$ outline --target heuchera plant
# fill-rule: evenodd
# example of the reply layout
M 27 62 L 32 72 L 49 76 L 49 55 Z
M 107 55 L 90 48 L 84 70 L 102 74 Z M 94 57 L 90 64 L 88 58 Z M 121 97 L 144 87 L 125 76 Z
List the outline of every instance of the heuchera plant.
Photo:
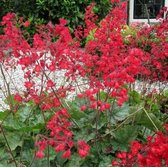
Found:
M 49 132 L 48 134 L 39 136 L 35 144 L 36 148 L 36 158 L 44 158 L 44 151 L 49 145 L 57 152 L 62 152 L 62 158 L 71 158 L 72 150 L 76 150 L 79 156 L 84 158 L 89 154 L 90 148 L 89 144 L 82 139 L 75 141 L 71 127 L 78 126 L 73 119 L 65 102 L 67 97 L 72 93 L 77 91 L 78 97 L 88 101 L 87 105 L 81 105 L 81 111 L 85 112 L 86 109 L 91 109 L 98 113 L 105 112 L 111 108 L 113 104 L 109 103 L 108 99 L 113 98 L 120 107 L 123 103 L 128 100 L 128 84 L 134 83 L 141 75 L 143 79 L 147 79 L 152 82 L 155 81 L 166 81 L 168 77 L 168 48 L 167 37 L 165 33 L 168 27 L 168 20 L 164 20 L 158 24 L 148 27 L 143 27 L 137 31 L 136 36 L 127 36 L 127 43 L 121 33 L 126 25 L 126 3 L 118 4 L 118 1 L 115 1 L 116 7 L 110 11 L 108 15 L 99 23 L 97 23 L 97 16 L 93 13 L 94 3 L 87 7 L 85 16 L 86 26 L 83 30 L 79 25 L 73 38 L 65 20 L 60 18 L 60 24 L 53 25 L 52 23 L 40 26 L 32 39 L 25 38 L 25 31 L 30 23 L 22 18 L 18 18 L 14 13 L 8 13 L 3 19 L 1 24 L 4 28 L 4 34 L 0 35 L 0 61 L 6 69 L 21 66 L 24 73 L 24 84 L 25 90 L 24 94 L 17 92 L 14 97 L 16 101 L 23 103 L 32 101 L 40 107 L 41 112 L 51 111 L 52 115 L 49 121 L 45 120 L 46 128 Z M 93 37 L 85 44 L 84 48 L 79 47 L 82 39 L 88 36 L 92 31 Z M 64 83 L 57 78 L 52 77 L 61 72 Z M 10 110 L 12 113 L 18 112 L 11 103 Z M 107 92 L 105 99 L 100 97 L 100 92 Z M 10 49 L 11 55 L 6 54 Z M 141 144 L 137 143 L 139 147 L 141 148 Z M 160 139 L 160 132 L 157 139 Z M 85 87 L 82 87 L 84 83 Z

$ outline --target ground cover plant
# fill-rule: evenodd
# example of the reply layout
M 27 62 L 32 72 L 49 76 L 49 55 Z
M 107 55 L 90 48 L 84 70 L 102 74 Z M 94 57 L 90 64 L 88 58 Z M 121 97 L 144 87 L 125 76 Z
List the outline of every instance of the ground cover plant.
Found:
M 93 3 L 87 7 L 85 16 L 86 28 L 79 25 L 72 36 L 65 19 L 60 19 L 58 24 L 49 23 L 38 28 L 31 41 L 25 30 L 30 26 L 30 22 L 19 17 L 13 13 L 9 13 L 2 18 L 3 33 L 0 37 L 0 70 L 6 91 L 4 93 L 6 97 L 5 101 L 10 108 L 0 112 L 0 166 L 32 167 L 45 166 L 70 167 L 93 167 L 118 166 L 131 167 L 135 166 L 150 167 L 159 167 L 168 165 L 167 151 L 168 143 L 167 129 L 168 109 L 167 103 L 168 99 L 168 91 L 162 87 L 147 89 L 144 84 L 151 85 L 157 83 L 166 83 L 168 76 L 168 48 L 167 37 L 168 19 L 162 19 L 158 24 L 150 26 L 151 25 L 126 26 L 126 3 L 120 3 L 116 0 L 112 0 L 114 7 L 104 19 L 98 22 L 97 17 L 93 11 L 95 4 Z M 14 70 L 19 67 L 23 74 L 23 91 L 15 90 L 11 91 L 11 84 L 4 72 L 10 70 Z M 143 83 L 140 91 L 133 89 L 137 80 Z M 81 49 L 81 41 L 85 40 L 83 47 Z M 160 15 L 168 9 L 163 8 Z

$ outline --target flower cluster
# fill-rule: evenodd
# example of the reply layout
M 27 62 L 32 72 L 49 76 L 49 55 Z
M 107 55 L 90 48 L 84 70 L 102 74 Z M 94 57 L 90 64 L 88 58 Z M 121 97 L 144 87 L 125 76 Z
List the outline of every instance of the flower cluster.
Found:
M 101 21 L 99 25 L 94 24 L 94 30 L 93 39 L 88 42 L 85 47 L 85 52 L 81 54 L 81 60 L 84 65 L 85 74 L 89 80 L 89 91 L 88 89 L 89 94 L 88 97 L 95 97 L 95 93 L 96 94 L 102 90 L 107 90 L 109 97 L 112 97 L 116 99 L 118 103 L 118 105 L 122 105 L 128 99 L 127 94 L 127 90 L 125 86 L 126 84 L 134 82 L 137 75 L 144 72 L 145 74 L 146 69 L 143 65 L 143 57 L 145 57 L 145 52 L 141 48 L 137 48 L 132 45 L 130 46 L 125 45 L 124 40 L 121 34 L 121 31 L 126 21 L 126 17 L 127 17 L 125 9 L 126 9 L 126 3 L 122 3 L 121 5 L 115 8 Z M 94 104 L 97 102 L 93 102 Z
M 137 24 L 140 25 L 136 27 L 137 32 L 136 36 L 129 36 L 128 40 L 130 45 L 135 47 L 138 48 L 143 49 L 145 54 L 140 59 L 142 60 L 144 68 L 145 68 L 145 75 L 143 75 L 143 79 L 147 79 L 152 82 L 158 81 L 166 81 L 168 77 L 168 72 L 167 74 L 168 68 L 168 52 L 167 47 L 168 49 L 167 38 L 167 32 L 168 24 L 167 19 L 163 20 L 159 23 L 152 26 L 143 24 Z M 164 12 L 165 10 L 167 8 L 164 8 Z
M 49 122 L 48 121 L 47 127 L 50 131 L 50 138 L 48 139 L 42 139 L 35 143 L 38 148 L 38 152 L 37 150 L 36 157 L 39 158 L 43 158 L 44 156 L 44 152 L 43 152 L 46 148 L 49 145 L 54 148 L 55 152 L 63 152 L 62 157 L 63 158 L 70 158 L 71 156 L 71 149 L 76 146 L 78 150 L 78 153 L 81 158 L 85 158 L 89 153 L 90 149 L 90 146 L 83 140 L 79 140 L 76 144 L 73 140 L 73 134 L 71 130 L 72 124 L 68 119 L 70 118 L 69 113 L 68 115 L 67 109 L 64 108 L 56 112 L 55 114 Z
M 149 136 L 147 139 L 147 143 L 145 144 L 143 144 L 138 141 L 133 141 L 131 144 L 130 152 L 122 152 L 117 154 L 117 158 L 120 159 L 116 161 L 116 160 L 112 162 L 112 165 L 115 166 L 120 167 L 118 166 L 131 167 L 137 165 L 140 167 L 146 167 L 144 166 L 151 167 L 158 167 L 167 166 L 168 164 L 168 131 L 165 132 L 167 133 L 159 132 L 154 136 L 155 137 Z

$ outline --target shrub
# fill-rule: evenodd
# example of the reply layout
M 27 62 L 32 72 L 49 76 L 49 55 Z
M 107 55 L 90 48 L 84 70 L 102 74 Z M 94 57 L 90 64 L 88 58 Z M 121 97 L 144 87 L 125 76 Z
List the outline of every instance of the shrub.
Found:
M 19 0 L 13 1 L 9 0 L 5 0 L 0 2 L 2 9 L 0 15 L 0 21 L 2 17 L 2 16 L 6 14 L 8 12 L 13 12 L 17 14 L 18 16 L 22 16 L 26 19 L 30 20 L 34 23 L 38 23 L 38 20 L 42 20 L 42 23 L 49 23 L 47 22 L 51 21 L 54 23 L 59 23 L 59 18 L 63 18 L 67 20 L 68 21 L 68 25 L 73 29 L 75 29 L 77 25 L 82 24 L 80 25 L 84 25 L 84 15 L 86 6 L 87 6 L 93 1 L 89 0 L 80 0 L 82 1 L 74 0 L 68 0 L 64 1 L 58 0 L 52 1 L 54 0 L 35 0 L 27 1 Z M 106 14 L 107 14 L 110 9 L 111 5 L 109 0 L 100 1 L 96 0 L 95 3 L 97 3 L 97 7 L 95 7 L 94 11 L 99 15 L 101 20 Z

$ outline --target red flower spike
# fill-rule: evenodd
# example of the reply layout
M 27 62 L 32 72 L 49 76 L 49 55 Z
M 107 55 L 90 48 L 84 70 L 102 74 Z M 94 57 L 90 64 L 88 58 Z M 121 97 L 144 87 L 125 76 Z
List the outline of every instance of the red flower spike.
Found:
M 168 151 L 167 152 L 168 144 L 168 138 L 167 133 L 158 132 L 156 136 L 153 137 L 149 136 L 148 139 L 147 143 L 143 145 L 141 144 L 137 141 L 133 141 L 131 144 L 131 148 L 129 153 L 125 152 L 118 153 L 116 157 L 120 159 L 120 161 L 118 161 L 118 166 L 122 166 L 122 165 L 126 166 L 130 166 L 133 164 L 137 164 L 141 167 L 148 166 L 150 167 L 155 166 L 161 167 L 163 162 L 166 163 L 163 165 L 168 165 L 168 157 L 167 159 Z

